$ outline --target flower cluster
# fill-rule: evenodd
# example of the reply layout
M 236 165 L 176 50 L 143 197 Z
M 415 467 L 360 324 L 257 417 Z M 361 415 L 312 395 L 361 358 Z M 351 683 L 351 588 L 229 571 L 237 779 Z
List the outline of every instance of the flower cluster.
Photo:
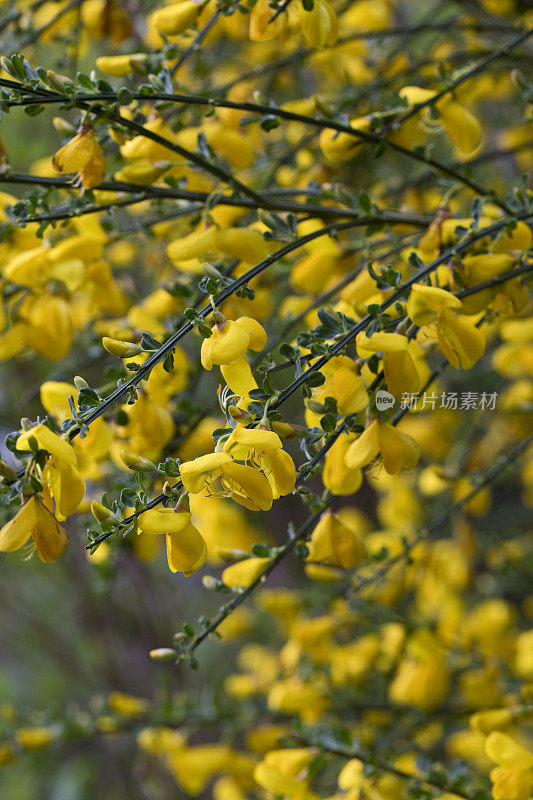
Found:
M 21 753 L 134 734 L 127 767 L 142 797 L 166 798 L 152 772 L 185 795 L 241 800 L 489 800 L 531 800 L 533 793 L 533 649 L 531 580 L 533 555 L 525 518 L 533 503 L 533 318 L 529 284 L 533 267 L 533 194 L 527 173 L 533 166 L 531 57 L 533 14 L 523 0 L 442 1 L 434 11 L 409 0 L 169 0 L 44 0 L 12 0 L 0 25 L 0 181 L 9 190 L 0 194 L 0 359 L 5 375 L 0 395 L 7 434 L 0 464 L 0 556 L 2 567 L 46 587 L 44 609 L 61 574 L 97 631 L 118 607 L 144 650 L 145 690 L 133 682 L 144 667 L 113 668 L 112 636 L 101 636 L 111 674 L 124 682 L 32 714 L 0 704 L 0 765 L 16 767 Z M 219 636 L 222 655 L 210 674 L 175 687 L 173 670 L 184 663 L 199 669 L 199 647 Z M 203 605 L 209 610 L 174 634 L 165 625 Z M 20 120 L 28 124 L 40 117 L 21 151 Z M 70 792 L 70 777 L 51 794 Z

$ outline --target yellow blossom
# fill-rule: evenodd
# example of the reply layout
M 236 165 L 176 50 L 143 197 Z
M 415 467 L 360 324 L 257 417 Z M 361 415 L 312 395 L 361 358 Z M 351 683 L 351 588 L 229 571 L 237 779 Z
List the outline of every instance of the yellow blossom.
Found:
M 261 576 L 265 569 L 271 562 L 271 558 L 265 557 L 251 557 L 231 565 L 224 570 L 222 574 L 222 580 L 225 585 L 231 588 L 247 587 Z
M 154 12 L 151 16 L 150 21 L 157 29 L 161 33 L 167 36 L 172 35 L 177 35 L 187 30 L 194 22 L 200 11 L 200 4 L 191 0 L 181 0 L 181 2 L 171 4 Z
M 133 717 L 145 715 L 149 711 L 150 705 L 148 700 L 121 692 L 115 691 L 108 696 L 108 704 L 111 710 L 118 714 L 128 717 Z
M 268 0 L 258 0 L 254 5 L 250 14 L 249 32 L 249 36 L 252 41 L 259 42 L 267 41 L 275 38 L 283 32 L 287 25 L 287 15 L 285 12 L 278 15 L 275 20 L 271 21 L 274 12 Z
M 172 572 L 181 572 L 185 575 L 189 576 L 200 569 L 205 562 L 207 555 L 207 547 L 205 541 L 200 533 L 190 521 L 190 511 L 183 511 L 166 508 L 154 508 L 141 513 L 138 518 L 139 531 L 151 534 L 166 534 L 167 556 L 169 567 Z
M 55 153 L 52 159 L 52 163 L 57 171 L 62 173 L 78 172 L 84 188 L 89 189 L 93 188 L 101 183 L 105 174 L 105 166 L 102 152 L 94 131 L 90 126 L 82 124 L 76 136 Z
M 234 459 L 245 462 L 260 469 L 266 476 L 271 486 L 273 497 L 277 498 L 290 493 L 294 487 L 296 477 L 294 463 L 288 453 L 284 451 L 279 436 L 272 431 L 260 429 L 261 428 L 251 429 L 237 426 L 224 443 L 224 451 L 230 454 Z
M 21 507 L 13 519 L 4 525 L 0 531 L 0 552 L 11 552 L 21 549 L 31 536 L 36 551 L 42 562 L 53 563 L 68 546 L 68 537 L 66 532 L 57 521 L 53 515 L 36 495 L 32 495 Z
M 252 467 L 234 462 L 229 454 L 224 452 L 218 452 L 197 458 L 193 461 L 183 463 L 180 467 L 180 475 L 185 488 L 193 494 L 205 490 L 210 494 L 221 497 L 231 497 L 237 502 L 250 510 L 269 510 L 272 504 L 272 492 L 269 482 L 262 472 Z
M 447 93 L 433 105 L 438 112 L 438 121 L 463 154 L 470 155 L 476 151 L 480 144 L 482 136 L 482 130 L 479 121 L 463 106 L 453 98 L 452 93 Z M 407 101 L 410 106 L 414 106 L 432 99 L 436 93 L 432 91 L 414 86 L 408 86 L 401 89 L 399 93 L 401 97 Z
M 44 749 L 50 745 L 56 737 L 56 733 L 52 727 L 38 726 L 31 727 L 30 726 L 18 728 L 15 733 L 15 740 L 20 747 L 27 751 L 36 751 Z
M 418 462 L 420 454 L 420 449 L 417 443 L 412 437 L 389 424 L 379 420 L 374 420 L 365 430 L 358 439 L 352 442 L 345 455 L 345 463 L 349 469 L 359 469 L 369 464 L 381 454 L 385 470 L 390 474 L 397 474 L 403 469 L 408 471 L 414 468 Z
M 330 566 L 335 566 L 347 569 L 352 568 L 361 561 L 365 553 L 364 542 L 357 532 L 346 526 L 334 513 L 326 512 L 321 516 L 320 520 L 312 532 L 308 545 L 309 552 L 307 559 L 312 562 L 318 562 Z
M 335 495 L 350 495 L 356 492 L 361 486 L 363 479 L 362 471 L 358 468 L 353 469 L 346 466 L 345 457 L 347 452 L 351 444 L 355 438 L 354 434 L 341 433 L 328 451 L 325 458 L 322 478 L 325 487 Z
M 312 9 L 308 10 L 301 6 L 299 17 L 303 33 L 309 45 L 313 47 L 320 48 L 333 45 L 336 42 L 338 34 L 338 20 L 335 12 L 327 0 L 315 0 Z
M 423 326 L 434 322 L 440 312 L 445 309 L 450 309 L 461 310 L 462 306 L 461 300 L 446 290 L 431 286 L 415 283 L 411 289 L 407 305 L 407 312 L 412 321 L 419 326 Z

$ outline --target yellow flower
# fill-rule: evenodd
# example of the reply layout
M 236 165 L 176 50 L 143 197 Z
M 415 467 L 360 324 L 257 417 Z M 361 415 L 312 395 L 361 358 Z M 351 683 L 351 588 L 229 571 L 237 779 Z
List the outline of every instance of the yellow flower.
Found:
M 360 488 L 363 478 L 361 469 L 352 469 L 348 468 L 345 462 L 345 455 L 351 444 L 355 440 L 355 435 L 351 434 L 341 433 L 337 439 L 328 451 L 325 458 L 322 478 L 325 487 L 335 495 L 350 495 L 356 492 Z
M 352 568 L 361 561 L 365 553 L 365 547 L 362 539 L 356 532 L 344 524 L 341 519 L 331 512 L 325 512 L 313 531 L 308 546 L 309 553 L 306 560 L 347 569 Z
M 86 124 L 82 124 L 76 135 L 59 150 L 55 154 L 52 158 L 53 167 L 60 173 L 79 172 L 83 187 L 90 190 L 101 183 L 105 175 L 105 166 L 102 152 L 93 129 Z
M 116 691 L 111 693 L 108 698 L 108 704 L 111 710 L 118 714 L 129 717 L 141 716 L 147 713 L 150 708 L 150 704 L 148 700 L 134 696 L 121 692 Z
M 412 287 L 407 304 L 407 313 L 414 324 L 421 327 L 430 324 L 435 321 L 440 311 L 447 308 L 459 311 L 462 307 L 461 300 L 445 290 L 440 288 L 415 283 Z
M 66 532 L 43 503 L 39 497 L 33 495 L 25 502 L 12 520 L 4 525 L 0 531 L 0 552 L 11 552 L 21 549 L 31 536 L 40 560 L 46 563 L 53 563 L 68 546 L 68 537 Z
M 46 483 L 46 488 L 54 502 L 55 516 L 62 521 L 75 512 L 83 499 L 85 492 L 85 482 L 77 468 L 70 463 L 62 459 L 50 458 L 43 470 L 43 478 Z
M 110 56 L 102 56 L 95 59 L 96 66 L 104 73 L 111 76 L 125 76 L 136 71 L 135 66 L 136 62 L 142 62 L 145 57 L 142 53 L 133 54 Z
M 246 228 L 230 227 L 216 230 L 215 247 L 229 257 L 238 259 L 244 262 L 254 264 L 263 260 L 272 250 L 272 243 L 269 244 L 263 237 L 259 231 L 252 228 Z
M 201 257 L 215 246 L 216 236 L 217 230 L 215 226 L 210 226 L 193 232 L 184 237 L 175 240 L 170 243 L 167 248 L 167 253 L 170 259 L 175 263 Z
M 288 453 L 283 450 L 282 443 L 278 435 L 272 431 L 257 428 L 251 429 L 237 426 L 225 442 L 223 451 L 229 453 L 235 460 L 244 461 L 253 467 L 260 469 L 266 476 L 270 484 L 274 498 L 289 494 L 294 488 L 296 476 L 294 464 Z
M 488 757 L 498 765 L 490 771 L 490 777 L 493 784 L 492 794 L 495 800 L 527 800 L 533 785 L 533 754 L 515 742 L 511 737 L 498 730 L 490 732 L 485 742 L 485 751 Z
M 317 800 L 317 796 L 311 791 L 307 789 L 305 781 L 299 780 L 269 765 L 266 761 L 262 761 L 256 767 L 254 773 L 254 778 L 257 784 L 267 791 L 269 794 L 289 798 L 289 800 Z
M 508 767 L 496 767 L 490 771 L 490 776 L 492 783 L 492 795 L 495 800 L 527 800 L 530 796 L 530 792 L 533 785 L 533 772 L 529 769 L 525 769 L 518 764 Z
M 60 296 L 45 293 L 37 297 L 28 296 L 21 307 L 21 318 L 25 324 L 24 336 L 25 344 L 37 353 L 52 361 L 62 360 L 69 352 L 74 334 L 74 326 L 71 308 L 67 300 Z
M 462 277 L 465 288 L 469 289 L 488 281 L 511 270 L 515 262 L 512 256 L 504 254 L 487 254 L 468 256 L 463 259 L 464 270 Z M 476 314 L 483 310 L 495 297 L 501 287 L 493 286 L 466 297 L 462 298 L 462 309 L 465 314 Z
M 200 533 L 190 521 L 180 533 L 167 535 L 166 541 L 167 547 L 167 558 L 169 566 L 172 572 L 183 572 L 184 576 L 189 576 L 201 568 L 205 562 L 207 555 L 207 545 Z
M 207 547 L 205 541 L 200 533 L 190 521 L 191 512 L 163 508 L 147 510 L 139 515 L 138 520 L 139 530 L 146 533 L 166 535 L 168 565 L 172 572 L 182 572 L 186 577 L 201 569 L 207 556 Z
M 50 727 L 43 726 L 39 727 L 22 727 L 16 730 L 14 738 L 18 745 L 25 750 L 30 751 L 35 751 L 44 749 L 50 745 L 56 737 L 54 730 Z
M 467 513 L 474 516 L 483 516 L 489 511 L 491 504 L 491 494 L 488 487 L 480 487 L 470 500 L 465 503 L 464 508 Z M 475 487 L 475 483 L 465 475 L 457 481 L 454 487 L 454 500 L 461 500 L 467 496 Z
M 246 397 L 257 385 L 244 354 L 248 348 L 259 351 L 266 345 L 266 334 L 262 326 L 254 319 L 247 317 L 241 317 L 235 321 L 222 318 L 213 328 L 211 337 L 203 341 L 201 351 L 201 362 L 205 369 L 210 370 L 214 364 L 220 365 L 222 374 L 226 382 L 233 392 L 242 397 Z
M 503 730 L 511 726 L 514 721 L 514 717 L 511 711 L 506 708 L 498 709 L 479 711 L 471 716 L 469 721 L 470 727 L 475 731 L 487 735 L 496 730 Z
M 363 784 L 364 776 L 364 764 L 358 759 L 350 759 L 344 766 L 338 776 L 338 785 L 340 789 L 344 791 L 354 790 L 359 790 Z
M 480 123 L 470 112 L 454 99 L 451 94 L 446 94 L 433 105 L 439 113 L 438 122 L 447 133 L 464 155 L 470 155 L 474 153 L 481 143 L 482 133 Z M 407 101 L 410 106 L 414 106 L 432 99 L 437 92 L 413 86 L 407 86 L 400 90 L 399 95 Z
M 187 491 L 195 494 L 203 490 L 207 490 L 208 494 L 220 497 L 231 497 L 237 502 L 250 510 L 269 510 L 273 499 L 271 487 L 265 476 L 258 470 L 252 467 L 234 462 L 229 454 L 224 452 L 219 452 L 199 457 L 193 461 L 183 463 L 180 467 L 180 476 Z
M 301 26 L 301 30 L 309 45 L 320 49 L 335 44 L 338 36 L 338 20 L 335 12 L 327 0 L 315 0 L 311 10 L 306 10 L 302 5 L 299 10 L 299 19 Z
M 232 461 L 231 457 L 228 453 L 218 452 L 201 456 L 191 461 L 182 463 L 180 467 L 180 476 L 184 486 L 187 491 L 193 494 L 197 494 L 205 489 L 211 494 L 216 494 L 216 482 L 222 477 L 224 466 Z
M 73 445 L 78 457 L 78 468 L 88 477 L 92 477 L 91 470 L 95 468 L 95 463 L 108 455 L 110 445 L 112 441 L 112 435 L 109 425 L 100 417 L 92 423 L 86 436 L 82 439 L 78 437 L 73 440 Z M 76 400 L 78 393 L 77 388 L 72 384 L 56 381 L 46 381 L 41 385 L 40 394 L 41 402 L 46 411 L 60 422 L 72 416 L 68 401 L 71 395 L 74 399 L 77 408 Z
M 204 744 L 192 747 L 173 748 L 166 753 L 166 761 L 175 779 L 187 794 L 193 796 L 201 794 L 215 774 L 224 771 L 229 771 L 232 764 L 237 761 L 237 754 L 233 753 L 227 745 L 221 744 Z
M 399 668 L 393 680 L 389 686 L 389 696 L 393 703 L 411 705 L 426 711 L 430 711 L 440 705 L 449 690 L 449 674 L 442 656 L 437 652 L 435 653 L 425 653 L 418 655 L 410 654 L 400 662 Z
M 76 454 L 71 444 L 61 437 L 52 431 L 45 424 L 39 424 L 20 434 L 17 440 L 17 450 L 26 451 L 44 450 L 59 459 L 75 466 L 77 462 Z
M 312 389 L 310 407 L 313 408 L 313 403 L 323 404 L 327 397 L 333 397 L 337 403 L 337 410 L 340 415 L 346 415 L 360 412 L 368 405 L 368 394 L 358 374 L 353 360 L 346 356 L 334 356 L 329 361 L 320 371 L 325 377 L 325 382 L 317 388 Z M 313 416 L 308 412 L 306 416 L 310 423 L 319 415 Z
M 485 751 L 489 758 L 498 765 L 510 767 L 516 765 L 529 769 L 533 769 L 533 754 L 517 743 L 508 735 L 500 731 L 494 731 L 489 734 L 485 743 Z
M 48 413 L 60 421 L 69 418 L 71 414 L 68 402 L 68 397 L 71 396 L 75 397 L 77 393 L 76 387 L 72 384 L 64 382 L 50 380 L 42 383 L 40 389 L 40 399 L 43 406 Z
M 205 369 L 210 370 L 214 364 L 219 365 L 225 365 L 230 364 L 240 358 L 249 348 L 259 352 L 266 345 L 266 334 L 262 326 L 252 318 L 242 317 L 234 321 L 225 319 L 213 327 L 211 337 L 203 340 L 201 350 L 201 362 Z
M 249 393 L 258 387 L 249 364 L 245 356 L 241 356 L 229 364 L 225 364 L 220 366 L 222 376 L 232 392 L 240 397 L 244 398 L 248 397 Z
M 130 37 L 133 33 L 133 18 L 128 8 L 119 0 L 86 0 L 79 9 L 84 28 L 93 40 L 108 37 L 111 43 L 115 45 Z M 77 23 L 76 16 L 72 23 L 73 28 Z
M 284 774 L 296 777 L 309 767 L 311 763 L 317 756 L 317 752 L 312 748 L 289 748 L 272 750 L 265 755 L 264 760 L 265 764 L 278 770 Z
M 284 32 L 288 20 L 286 12 L 280 13 L 273 22 L 269 22 L 274 14 L 274 10 L 270 4 L 269 0 L 258 0 L 254 5 L 250 14 L 249 31 L 249 36 L 252 41 L 259 42 L 269 41 Z
M 319 139 L 320 148 L 328 160 L 335 164 L 344 162 L 349 160 L 353 157 L 361 143 L 361 141 L 356 135 L 352 135 L 332 129 L 324 129 L 321 133 Z M 355 130 L 364 133 L 371 133 L 371 127 L 370 117 L 353 118 L 349 125 Z M 372 281 L 372 290 L 375 291 L 375 285 Z M 355 283 L 356 279 L 351 283 Z
M 124 465 L 119 455 L 121 449 L 125 449 L 151 460 L 156 461 L 165 445 L 171 440 L 175 428 L 172 415 L 167 407 L 152 401 L 149 397 L 141 395 L 133 405 L 125 405 L 122 409 L 127 418 L 126 424 L 120 426 L 118 430 L 119 438 L 112 445 L 111 454 L 117 465 L 124 470 Z
M 462 302 L 449 292 L 443 289 L 419 284 L 415 284 L 412 288 L 407 305 L 407 312 L 412 321 L 417 325 L 424 326 L 435 322 L 439 344 L 448 361 L 456 368 L 469 369 L 483 356 L 485 349 L 485 340 L 483 335 L 472 322 L 459 316 L 456 312 L 462 310 Z
M 329 704 L 323 683 L 317 680 L 304 681 L 298 676 L 292 676 L 285 679 L 277 681 L 271 685 L 267 700 L 268 708 L 274 711 L 279 711 L 285 714 L 298 714 L 305 723 L 315 723 L 322 715 Z
M 141 729 L 137 735 L 137 743 L 140 749 L 153 755 L 160 755 L 170 751 L 176 752 L 185 746 L 186 740 L 182 734 L 174 728 L 162 726 L 156 727 L 148 727 Z
M 271 558 L 265 557 L 252 557 L 231 565 L 224 570 L 222 574 L 222 580 L 225 585 L 231 588 L 247 587 L 262 575 L 265 569 L 271 562 Z
M 356 336 L 356 346 L 358 354 L 364 358 L 368 358 L 371 354 L 383 353 L 382 362 L 388 389 L 396 398 L 405 393 L 414 393 L 420 390 L 420 378 L 416 363 L 410 351 L 410 343 L 406 336 L 395 333 L 375 332 L 371 337 L 367 337 L 365 331 Z
M 533 628 L 522 633 L 517 637 L 515 645 L 516 646 L 515 667 L 518 674 L 522 677 L 529 680 L 533 680 Z
M 463 369 L 469 369 L 483 356 L 485 349 L 485 340 L 483 334 L 473 323 L 459 316 L 449 309 L 445 309 L 438 315 L 437 328 L 439 344 L 444 354 L 452 366 Z
M 150 22 L 158 31 L 166 36 L 174 36 L 184 32 L 194 23 L 199 13 L 201 8 L 200 4 L 191 0 L 182 0 L 182 2 L 172 4 L 153 12 L 150 18 Z
M 409 471 L 415 467 L 420 457 L 420 449 L 418 444 L 411 436 L 398 430 L 393 426 L 380 420 L 374 420 L 365 430 L 358 439 L 352 442 L 345 455 L 345 464 L 352 469 L 361 468 L 371 463 L 381 453 L 386 472 L 390 474 L 398 474 L 402 469 Z

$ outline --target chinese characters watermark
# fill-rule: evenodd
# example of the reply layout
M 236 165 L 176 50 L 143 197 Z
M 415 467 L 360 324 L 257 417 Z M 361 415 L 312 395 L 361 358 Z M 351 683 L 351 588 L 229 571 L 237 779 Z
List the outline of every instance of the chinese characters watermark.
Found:
M 434 410 L 437 408 L 452 410 L 495 410 L 498 395 L 497 391 L 492 393 L 467 391 L 465 392 L 417 393 L 402 393 L 400 400 L 400 407 L 404 409 L 427 410 Z

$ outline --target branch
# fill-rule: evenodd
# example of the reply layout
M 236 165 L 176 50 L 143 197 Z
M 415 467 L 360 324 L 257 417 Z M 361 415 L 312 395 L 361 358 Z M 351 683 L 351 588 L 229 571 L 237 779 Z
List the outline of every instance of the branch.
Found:
M 472 244 L 490 234 L 502 230 L 510 221 L 504 219 L 484 228 L 448 249 L 435 260 L 428 265 L 420 268 L 394 292 L 379 305 L 379 312 L 381 313 L 398 301 L 413 284 L 424 278 L 454 255 L 466 249 Z M 275 410 L 287 400 L 299 387 L 303 385 L 311 374 L 321 369 L 334 356 L 338 353 L 358 335 L 373 319 L 372 315 L 367 314 L 361 321 L 354 326 L 331 347 L 328 355 L 320 358 L 314 364 L 291 383 L 277 398 L 270 406 L 271 410 Z M 533 218 L 533 212 L 526 212 L 517 216 L 518 221 Z

